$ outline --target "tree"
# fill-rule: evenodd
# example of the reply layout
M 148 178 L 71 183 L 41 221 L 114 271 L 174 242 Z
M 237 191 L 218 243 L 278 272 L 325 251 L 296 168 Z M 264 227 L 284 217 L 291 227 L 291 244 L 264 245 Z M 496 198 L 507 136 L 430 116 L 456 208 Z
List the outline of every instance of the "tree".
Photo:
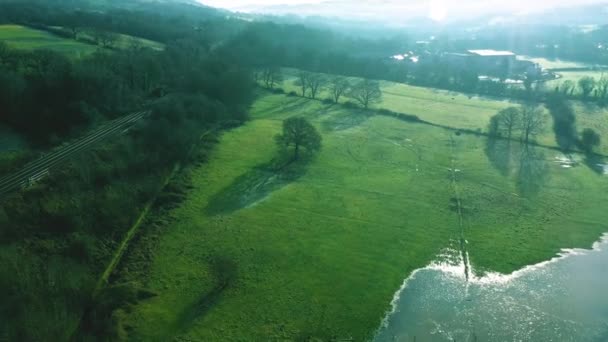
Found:
M 561 85 L 561 92 L 566 95 L 573 95 L 573 94 L 576 89 L 576 84 L 571 80 L 565 80 Z
M 600 145 L 601 141 L 601 138 L 599 134 L 592 129 L 586 129 L 582 131 L 580 143 L 581 147 L 581 149 L 586 153 L 592 153 L 594 148 Z
M 593 77 L 587 76 L 582 78 L 578 81 L 579 86 L 581 89 L 584 98 L 588 98 L 588 96 L 592 93 L 596 86 L 596 81 Z
M 309 84 L 309 81 L 310 73 L 309 73 L 305 71 L 299 71 L 297 77 L 295 84 L 301 88 L 302 96 L 302 97 L 306 97 L 306 92 L 308 88 Z
M 521 123 L 521 110 L 516 107 L 510 107 L 500 111 L 496 116 L 497 118 L 497 127 L 498 132 L 504 132 L 507 139 L 511 141 L 513 132 L 520 127 Z
M 553 119 L 553 128 L 558 146 L 564 151 L 569 151 L 578 143 L 578 131 L 576 128 L 576 116 L 574 110 L 568 101 L 564 97 L 559 94 L 552 94 L 547 97 L 546 106 L 549 110 L 549 112 Z
M 536 106 L 531 106 L 527 105 L 522 107 L 521 112 L 521 126 L 522 134 L 521 138 L 523 143 L 528 144 L 531 138 L 538 134 L 542 132 L 545 122 L 545 116 L 543 111 L 540 107 Z
M 96 44 L 101 45 L 107 48 L 111 47 L 118 39 L 120 37 L 116 34 L 112 32 L 104 30 L 98 29 L 90 29 L 89 34 L 93 39 Z
M 280 68 L 276 67 L 267 67 L 269 68 L 265 68 L 262 72 L 262 80 L 266 88 L 271 89 L 273 89 L 275 85 L 283 81 L 283 76 Z
M 608 95 L 608 77 L 606 76 L 602 76 L 597 83 L 598 97 L 601 100 L 605 100 Z
M 366 110 L 371 104 L 379 102 L 382 98 L 382 91 L 381 93 L 379 82 L 366 79 L 364 79 L 352 87 L 351 91 L 349 93 L 349 97 L 359 102 Z
M 316 99 L 317 96 L 319 92 L 323 90 L 327 82 L 327 80 L 325 76 L 321 74 L 310 74 L 308 78 L 308 87 L 310 90 L 310 98 L 315 99 Z
M 330 83 L 328 88 L 332 96 L 333 101 L 337 104 L 342 96 L 343 95 L 348 92 L 351 86 L 347 78 L 338 76 L 331 78 Z
M 320 150 L 322 138 L 313 125 L 308 122 L 305 118 L 298 117 L 287 118 L 283 123 L 283 132 L 275 137 L 276 142 L 280 148 L 286 149 L 293 147 L 294 150 L 293 161 L 297 161 L 300 157 L 300 153 L 302 149 L 306 149 L 307 153 L 311 154 Z

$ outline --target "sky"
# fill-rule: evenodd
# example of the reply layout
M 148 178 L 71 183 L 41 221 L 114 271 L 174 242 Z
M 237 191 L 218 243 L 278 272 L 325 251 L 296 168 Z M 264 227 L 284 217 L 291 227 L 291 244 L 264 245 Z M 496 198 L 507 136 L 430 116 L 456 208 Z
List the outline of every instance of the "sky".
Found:
M 338 16 L 348 18 L 397 20 L 415 17 L 425 17 L 439 22 L 450 19 L 482 15 L 499 11 L 507 12 L 511 14 L 525 14 L 549 8 L 600 3 L 608 3 L 608 0 L 457 0 L 328 0 L 197 0 L 202 3 L 210 6 L 224 8 L 235 11 L 280 14 L 293 13 L 305 15 L 321 15 Z

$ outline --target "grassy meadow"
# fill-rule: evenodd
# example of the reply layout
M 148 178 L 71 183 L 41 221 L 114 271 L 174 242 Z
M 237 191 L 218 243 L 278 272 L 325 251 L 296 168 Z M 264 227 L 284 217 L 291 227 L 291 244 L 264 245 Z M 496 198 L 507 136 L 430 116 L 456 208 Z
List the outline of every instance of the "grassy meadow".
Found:
M 556 152 L 468 135 L 456 135 L 453 131 L 422 124 L 415 124 L 297 97 L 263 94 L 253 106 L 251 122 L 224 134 L 208 162 L 193 171 L 193 189 L 184 203 L 169 214 L 166 230 L 154 252 L 146 286 L 159 295 L 136 306 L 126 319 L 131 340 L 169 340 L 175 338 L 205 341 L 242 340 L 370 339 L 389 307 L 393 294 L 412 271 L 428 264 L 445 249 L 458 250 L 460 237 L 468 240 L 467 248 L 474 270 L 509 272 L 553 257 L 561 248 L 590 246 L 606 229 L 607 179 L 582 165 L 567 170 L 554 161 Z M 323 135 L 323 149 L 302 172 L 287 182 L 264 168 L 278 153 L 272 136 L 280 132 L 283 119 L 293 116 L 306 116 Z M 462 104 L 464 125 L 475 125 L 475 117 L 468 118 L 464 108 L 478 106 L 488 111 L 476 115 L 480 127 L 485 127 L 484 119 L 504 103 L 475 99 L 467 100 L 459 96 L 454 101 Z M 403 96 L 384 100 L 411 114 L 425 114 L 422 104 L 417 113 Z M 416 97 L 433 101 L 432 93 L 446 100 L 453 95 L 422 91 Z M 427 114 L 441 120 L 440 112 L 456 107 L 446 106 L 427 110 Z M 448 120 L 454 125 L 461 122 L 455 117 Z
M 374 108 L 385 109 L 401 113 L 412 114 L 428 122 L 457 129 L 465 129 L 487 131 L 491 117 L 495 115 L 502 109 L 512 106 L 520 106 L 517 102 L 487 98 L 460 93 L 430 88 L 418 87 L 400 83 L 381 81 L 381 87 L 383 94 L 382 101 Z M 579 131 L 590 127 L 600 133 L 608 131 L 608 110 L 594 104 L 573 103 L 577 117 L 577 127 Z M 552 118 L 547 114 L 546 130 L 535 139 L 542 145 L 557 147 L 554 134 L 551 128 L 553 125 Z M 281 86 L 286 92 L 294 91 L 299 94 L 299 87 L 295 85 L 297 70 L 285 69 L 285 79 Z M 599 147 L 598 152 L 608 154 L 608 138 Z M 329 93 L 323 92 L 317 97 L 321 99 L 330 97 Z M 347 97 L 342 97 L 341 102 L 349 101 Z M 358 78 L 351 78 L 351 81 L 356 82 Z
M 521 59 L 531 61 L 538 64 L 543 68 L 548 69 L 560 69 L 583 68 L 587 68 L 593 65 L 578 62 L 570 61 L 556 59 L 552 60 L 546 58 L 540 57 L 536 57 L 522 56 Z
M 47 32 L 18 25 L 0 25 L 0 41 L 7 43 L 9 47 L 26 50 L 45 49 L 52 50 L 70 57 L 77 58 L 83 57 L 96 51 L 97 47 L 95 46 L 60 37 Z
M 72 58 L 80 58 L 88 55 L 100 49 L 100 47 L 90 44 L 61 37 L 48 32 L 19 25 L 0 25 L 0 41 L 7 43 L 9 47 L 26 50 L 47 49 L 60 53 Z M 164 50 L 164 44 L 145 39 L 122 34 L 118 34 L 114 47 L 120 49 L 124 49 L 128 48 L 134 44 L 155 50 Z M 89 39 L 93 39 L 85 33 L 80 33 L 79 36 Z M 53 27 L 56 29 L 61 29 L 61 27 Z

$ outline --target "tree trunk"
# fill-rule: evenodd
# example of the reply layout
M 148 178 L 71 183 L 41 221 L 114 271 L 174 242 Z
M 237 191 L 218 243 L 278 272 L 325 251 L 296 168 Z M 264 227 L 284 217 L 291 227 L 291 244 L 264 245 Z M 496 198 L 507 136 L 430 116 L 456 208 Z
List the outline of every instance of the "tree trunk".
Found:
M 300 148 L 299 144 L 296 144 L 295 147 L 294 157 L 294 161 L 297 161 L 299 158 L 299 148 Z

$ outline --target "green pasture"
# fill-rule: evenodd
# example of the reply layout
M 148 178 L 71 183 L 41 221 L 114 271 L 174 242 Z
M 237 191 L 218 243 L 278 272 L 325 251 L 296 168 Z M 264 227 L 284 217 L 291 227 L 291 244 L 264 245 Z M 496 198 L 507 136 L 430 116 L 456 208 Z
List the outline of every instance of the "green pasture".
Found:
M 516 102 L 479 97 L 461 93 L 422 87 L 417 87 L 395 82 L 381 81 L 381 88 L 383 93 L 382 102 L 374 106 L 377 108 L 388 109 L 396 112 L 416 115 L 423 120 L 439 125 L 460 129 L 480 130 L 486 132 L 491 118 L 502 109 L 511 106 L 518 106 L 522 104 Z M 577 127 L 579 131 L 590 127 L 600 133 L 608 134 L 608 111 L 594 104 L 584 104 L 573 102 L 577 118 Z M 556 147 L 555 137 L 551 128 L 553 124 L 552 119 L 547 111 L 546 130 L 535 139 L 543 145 Z M 295 91 L 300 95 L 299 88 L 295 85 L 297 69 L 285 69 L 285 79 L 281 86 L 287 92 Z M 608 154 L 608 137 L 602 143 L 598 151 L 602 153 Z M 330 97 L 326 90 L 317 97 L 321 99 Z M 341 102 L 349 101 L 347 97 L 342 97 Z M 358 78 L 351 78 L 351 82 L 356 82 Z M 599 78 L 600 74 L 596 72 L 595 77 Z
M 140 304 L 127 316 L 126 324 L 132 340 L 263 341 L 352 339 L 360 341 L 372 336 L 388 309 L 393 295 L 410 272 L 431 262 L 441 253 L 458 251 L 460 237 L 467 240 L 466 248 L 477 274 L 487 271 L 509 272 L 551 258 L 563 248 L 588 247 L 606 230 L 608 184 L 602 175 L 581 164 L 567 170 L 555 161 L 555 151 L 490 140 L 428 125 L 410 123 L 315 101 L 281 95 L 262 95 L 252 108 L 252 121 L 225 134 L 208 162 L 193 171 L 193 189 L 184 203 L 170 213 L 168 226 L 156 249 L 146 286 L 159 295 Z M 309 119 L 323 135 L 323 148 L 316 158 L 287 182 L 265 167 L 278 153 L 272 136 L 280 132 L 282 120 L 291 116 L 303 116 Z M 488 112 L 476 115 L 480 122 L 504 104 L 473 99 L 469 101 Z M 388 103 L 408 109 L 407 100 L 397 96 Z M 464 108 L 469 100 L 459 95 L 453 101 Z M 416 97 L 432 99 L 432 91 L 420 93 Z M 440 100 L 452 101 L 449 94 L 436 93 Z M 474 118 L 463 118 L 467 125 L 474 125 Z M 440 121 L 438 106 L 433 114 Z
M 44 31 L 34 29 L 18 25 L 0 25 L 0 41 L 7 43 L 9 47 L 27 50 L 46 49 L 58 52 L 70 57 L 78 58 L 83 57 L 96 51 L 98 47 L 91 45 L 82 43 L 72 40 L 63 38 Z
M 543 68 L 548 69 L 560 69 L 583 68 L 587 68 L 593 65 L 578 62 L 568 61 L 556 59 L 552 60 L 546 58 L 540 57 L 534 57 L 522 56 L 521 59 L 528 60 L 538 64 Z
M 401 83 L 382 81 L 381 86 L 383 94 L 382 102 L 376 105 L 377 108 L 388 109 L 397 112 L 415 115 L 424 120 L 436 124 L 465 129 L 486 129 L 490 119 L 498 111 L 514 104 L 509 102 L 482 98 L 465 94 L 430 88 L 412 86 Z M 288 92 L 294 91 L 301 95 L 299 88 L 295 85 L 297 70 L 285 69 L 285 80 L 281 86 Z M 317 98 L 330 98 L 329 92 L 325 91 Z M 341 102 L 349 101 L 347 97 L 342 97 Z M 351 82 L 357 82 L 359 78 L 351 78 Z

